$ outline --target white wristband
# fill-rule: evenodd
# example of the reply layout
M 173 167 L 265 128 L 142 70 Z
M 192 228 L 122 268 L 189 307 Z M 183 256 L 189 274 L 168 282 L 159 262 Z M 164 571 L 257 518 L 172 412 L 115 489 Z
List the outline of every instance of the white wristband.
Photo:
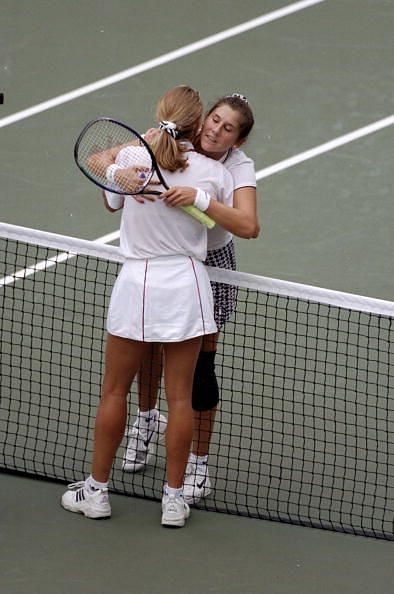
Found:
M 210 196 L 204 191 L 199 188 L 197 188 L 197 193 L 193 205 L 201 211 L 204 212 L 207 210 L 210 204 Z
M 123 207 L 124 203 L 124 196 L 119 194 L 113 193 L 108 191 L 104 191 L 107 202 L 110 208 L 117 210 Z
M 121 167 L 120 166 L 116 164 L 111 164 L 106 170 L 106 179 L 110 182 L 114 184 L 116 183 L 115 181 L 115 177 L 114 177 L 117 170 L 121 169 Z

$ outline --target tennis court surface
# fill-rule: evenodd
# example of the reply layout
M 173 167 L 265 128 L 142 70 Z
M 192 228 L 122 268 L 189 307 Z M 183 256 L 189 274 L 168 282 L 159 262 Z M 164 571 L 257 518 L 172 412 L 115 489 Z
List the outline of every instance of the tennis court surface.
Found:
M 0 106 L 2 200 L 0 221 L 1 382 L 0 433 L 2 569 L 4 593 L 101 592 L 107 591 L 256 593 L 261 592 L 392 592 L 394 462 L 392 193 L 392 40 L 393 5 L 386 0 L 285 2 L 281 1 L 207 3 L 169 2 L 166 8 L 148 2 L 129 10 L 120 0 L 106 7 L 92 0 L 82 5 L 38 2 L 34 14 L 29 3 L 6 3 L 0 8 L 4 104 Z M 251 99 L 257 125 L 246 149 L 257 165 L 262 237 L 255 241 L 237 240 L 239 273 L 224 275 L 211 269 L 212 279 L 233 284 L 237 291 L 237 311 L 221 337 L 217 363 L 222 396 L 210 457 L 215 489 L 194 511 L 184 531 L 168 532 L 159 526 L 159 503 L 164 475 L 164 450 L 160 447 L 153 465 L 137 475 L 122 473 L 120 449 L 111 478 L 114 518 L 100 524 L 67 514 L 58 504 L 65 483 L 84 478 L 90 464 L 93 421 L 100 391 L 105 315 L 111 288 L 122 260 L 117 247 L 119 216 L 105 213 L 96 190 L 82 178 L 72 161 L 72 145 L 85 122 L 99 115 L 117 116 L 142 130 L 151 125 L 155 101 L 162 91 L 182 81 L 194 85 L 209 102 L 227 91 L 241 91 Z M 130 423 L 137 409 L 134 391 L 130 397 Z M 165 415 L 167 405 L 162 391 L 159 405 Z

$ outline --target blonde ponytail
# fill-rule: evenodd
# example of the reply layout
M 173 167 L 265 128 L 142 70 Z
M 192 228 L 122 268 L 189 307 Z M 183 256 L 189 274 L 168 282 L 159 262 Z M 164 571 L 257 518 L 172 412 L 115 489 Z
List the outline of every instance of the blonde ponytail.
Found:
M 187 159 L 185 155 L 185 148 L 182 142 L 186 140 L 193 142 L 196 135 L 201 124 L 203 109 L 202 102 L 197 91 L 188 86 L 178 86 L 166 92 L 161 98 L 158 103 L 156 114 L 159 124 L 160 131 L 159 135 L 152 141 L 152 148 L 159 166 L 170 171 L 184 170 L 188 166 Z

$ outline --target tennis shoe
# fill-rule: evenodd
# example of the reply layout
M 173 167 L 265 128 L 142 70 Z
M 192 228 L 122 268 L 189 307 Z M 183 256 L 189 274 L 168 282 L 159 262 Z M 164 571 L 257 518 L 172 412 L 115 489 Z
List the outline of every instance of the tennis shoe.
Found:
M 183 495 L 169 495 L 164 493 L 162 501 L 162 516 L 161 525 L 169 527 L 183 527 L 190 514 L 190 509 L 188 505 L 184 500 Z
M 157 444 L 163 440 L 167 425 L 167 420 L 164 415 L 158 414 L 154 421 L 150 418 L 145 419 L 139 415 L 127 435 L 129 439 L 126 451 L 123 457 L 122 466 L 123 471 L 134 473 L 144 468 L 150 461 L 156 452 Z
M 82 514 L 89 518 L 94 519 L 107 518 L 111 516 L 111 508 L 108 495 L 108 489 L 98 489 L 92 492 L 88 490 L 85 484 L 85 481 L 81 481 L 68 485 L 68 489 L 63 495 L 61 499 L 61 504 L 63 508 L 69 511 Z
M 207 497 L 211 492 L 211 482 L 209 476 L 208 467 L 206 463 L 195 463 L 189 461 L 186 468 L 185 476 L 183 486 L 183 495 L 186 502 L 190 505 L 198 503 L 201 499 Z

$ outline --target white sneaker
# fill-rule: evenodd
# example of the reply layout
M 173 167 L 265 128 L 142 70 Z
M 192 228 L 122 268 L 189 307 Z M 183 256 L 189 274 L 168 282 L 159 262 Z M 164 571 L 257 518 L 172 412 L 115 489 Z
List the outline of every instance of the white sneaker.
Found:
M 103 518 L 107 518 L 111 516 L 111 508 L 108 495 L 108 489 L 99 489 L 91 493 L 85 487 L 85 481 L 81 481 L 68 485 L 68 490 L 63 495 L 61 499 L 61 504 L 63 508 L 69 511 L 82 514 L 89 518 L 96 519 Z
M 162 518 L 161 523 L 163 526 L 174 527 L 183 527 L 190 514 L 190 509 L 182 496 L 168 495 L 164 494 L 162 501 Z
M 211 482 L 209 476 L 208 467 L 206 463 L 199 464 L 192 462 L 188 462 L 183 485 L 183 495 L 186 502 L 192 505 L 198 503 L 203 498 L 207 496 L 211 493 Z
M 127 435 L 129 439 L 126 451 L 123 457 L 122 466 L 123 471 L 128 472 L 137 472 L 147 465 L 156 451 L 156 447 L 158 442 L 163 440 L 167 425 L 167 420 L 165 416 L 160 414 L 154 421 L 138 416 L 131 430 Z

